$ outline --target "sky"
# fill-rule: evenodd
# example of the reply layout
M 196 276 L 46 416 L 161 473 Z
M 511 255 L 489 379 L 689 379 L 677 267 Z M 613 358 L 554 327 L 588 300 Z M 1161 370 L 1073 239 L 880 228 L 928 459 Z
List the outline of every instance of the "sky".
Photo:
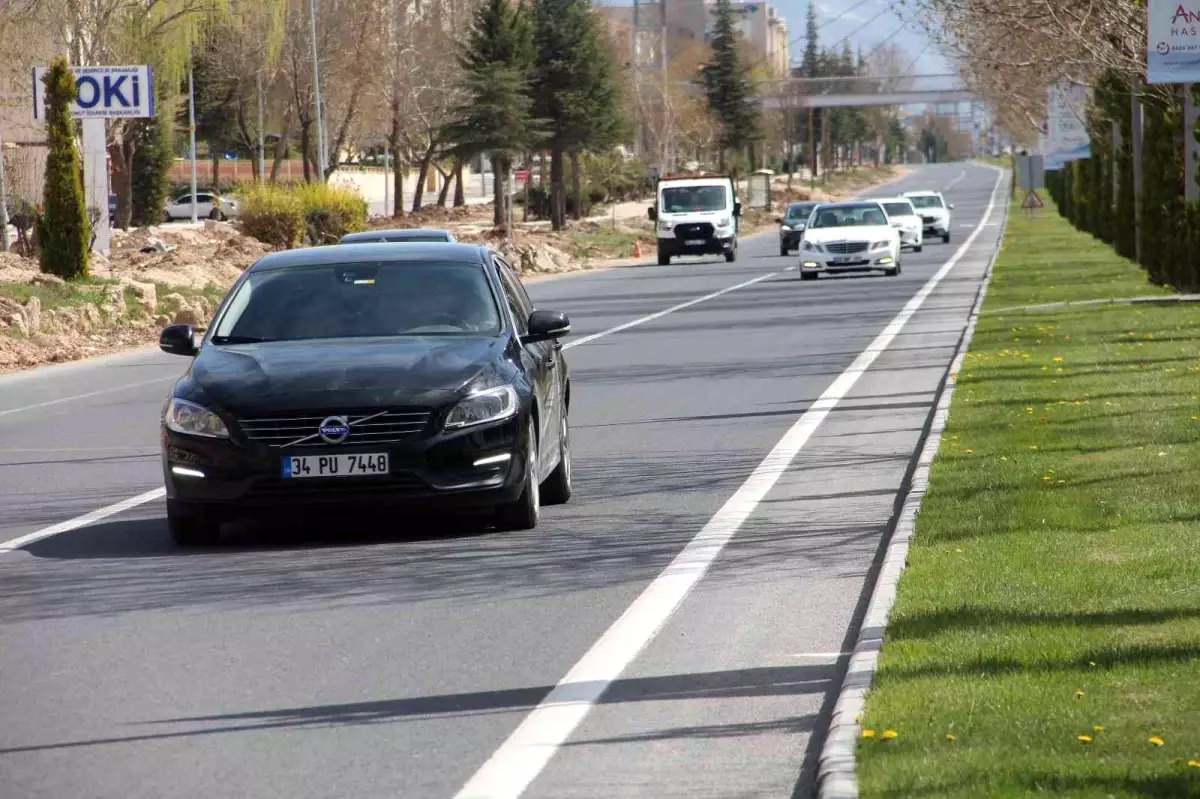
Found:
M 848 35 L 851 46 L 856 50 L 861 47 L 866 53 L 885 39 L 896 45 L 906 54 L 909 63 L 917 59 L 911 74 L 943 74 L 953 72 L 951 66 L 916 23 L 912 22 L 897 33 L 904 22 L 896 11 L 903 11 L 906 19 L 911 19 L 911 12 L 906 7 L 888 0 L 815 0 L 820 44 L 824 48 L 837 44 L 840 49 L 840 40 Z M 789 54 L 794 63 L 799 60 L 805 46 L 804 32 L 809 0 L 768 0 L 778 13 L 787 20 L 790 41 Z

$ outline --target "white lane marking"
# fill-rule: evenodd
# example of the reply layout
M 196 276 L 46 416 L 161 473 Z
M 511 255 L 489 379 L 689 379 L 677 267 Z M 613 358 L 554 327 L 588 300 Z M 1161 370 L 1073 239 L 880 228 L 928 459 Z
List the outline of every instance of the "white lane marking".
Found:
M 952 188 L 958 183 L 965 178 L 966 174 L 965 170 L 963 170 L 953 179 L 947 185 L 943 191 L 948 191 Z
M 165 495 L 165 488 L 159 488 L 71 519 L 42 529 L 18 538 L 0 543 L 0 556 L 40 539 L 79 528 L 161 497 Z M 773 272 L 671 307 L 568 343 L 564 349 L 581 345 L 612 334 L 634 327 L 731 292 L 763 281 L 780 274 Z M 23 408 L 12 409 L 1 413 L 14 413 L 21 410 L 49 405 L 120 389 L 114 388 L 83 395 L 79 395 Z M 177 377 L 171 377 L 127 385 L 120 388 L 131 388 Z
M 721 296 L 734 291 L 763 281 L 778 275 L 778 271 L 761 276 L 668 308 L 663 310 L 566 343 L 563 347 L 564 350 L 579 346 L 604 337 L 635 327 L 698 304 Z
M 733 495 L 542 700 L 460 790 L 454 799 L 516 799 L 524 792 L 608 688 L 661 629 L 744 522 L 766 496 L 821 423 L 894 340 L 932 292 L 973 245 L 993 211 L 1004 174 L 998 175 L 989 203 L 979 226 L 870 344 L 793 425 Z
M 0 410 L 0 416 L 32 410 L 64 403 L 72 401 L 154 384 L 161 382 L 178 380 L 178 375 L 167 377 L 161 377 L 139 382 L 126 384 L 120 386 L 69 396 L 34 404 L 4 410 Z
M 161 497 L 165 495 L 165 488 L 160 487 L 74 518 L 4 542 L 0 543 L 0 556 L 42 539 L 89 525 Z

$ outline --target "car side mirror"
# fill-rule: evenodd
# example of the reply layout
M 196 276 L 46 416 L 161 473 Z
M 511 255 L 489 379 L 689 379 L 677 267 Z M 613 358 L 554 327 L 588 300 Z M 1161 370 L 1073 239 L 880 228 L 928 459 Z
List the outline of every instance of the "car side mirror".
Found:
M 169 326 L 163 329 L 160 335 L 159 344 L 161 351 L 171 354 L 193 357 L 198 351 L 194 339 L 194 331 L 191 325 L 182 324 Z
M 952 210 L 956 207 L 952 204 L 949 204 L 948 207 L 951 211 Z
M 733 209 L 733 217 L 740 217 L 742 213 L 742 206 L 741 202 L 735 202 Z
M 531 313 L 528 323 L 528 333 L 524 338 L 524 343 L 534 343 L 559 339 L 569 334 L 571 326 L 567 315 L 561 312 L 537 310 Z
M 647 209 L 647 215 L 650 221 L 657 221 L 657 210 L 654 206 Z

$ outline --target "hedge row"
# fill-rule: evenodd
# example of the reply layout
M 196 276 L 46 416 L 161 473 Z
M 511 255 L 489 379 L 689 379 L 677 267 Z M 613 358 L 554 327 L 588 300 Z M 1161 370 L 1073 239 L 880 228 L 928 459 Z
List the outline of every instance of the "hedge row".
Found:
M 319 245 L 336 243 L 344 234 L 365 229 L 368 210 L 368 204 L 356 193 L 321 183 L 286 185 L 253 185 L 242 189 L 239 218 L 243 232 L 266 243 L 285 248 L 297 247 L 302 244 Z
M 1064 169 L 1046 173 L 1046 186 L 1060 213 L 1076 227 L 1112 245 L 1124 257 L 1135 258 L 1140 241 L 1140 261 L 1151 283 L 1171 286 L 1184 292 L 1200 290 L 1200 203 L 1184 200 L 1185 171 L 1181 138 L 1182 98 L 1180 87 L 1165 87 L 1143 99 L 1143 176 L 1140 214 L 1135 214 L 1131 138 L 1130 87 L 1114 74 L 1106 74 L 1095 88 L 1089 126 L 1092 131 L 1090 158 L 1068 163 Z M 1187 134 L 1187 146 L 1196 146 L 1200 138 L 1194 131 Z M 1120 146 L 1115 148 L 1112 131 L 1118 129 Z

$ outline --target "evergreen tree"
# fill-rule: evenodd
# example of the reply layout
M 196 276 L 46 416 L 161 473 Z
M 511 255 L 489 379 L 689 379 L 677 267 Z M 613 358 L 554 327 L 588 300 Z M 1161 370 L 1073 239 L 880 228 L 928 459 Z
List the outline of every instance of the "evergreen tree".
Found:
M 820 77 L 822 72 L 817 20 L 814 1 L 810 0 L 806 17 L 806 40 L 802 64 L 795 76 L 811 79 Z M 801 116 L 796 127 L 800 134 L 809 167 L 815 177 L 817 167 L 814 148 L 819 145 L 819 132 L 821 128 L 821 118 L 826 109 L 810 109 L 806 111 L 797 111 Z
M 87 278 L 90 244 L 90 229 L 81 177 L 80 161 L 75 144 L 75 127 L 69 107 L 76 97 L 75 78 L 65 59 L 59 56 L 53 60 L 44 78 L 46 127 L 48 149 L 42 210 L 37 219 L 37 237 L 40 250 L 40 266 L 42 271 L 67 279 Z
M 470 158 L 486 153 L 490 154 L 494 172 L 494 226 L 505 225 L 510 192 L 505 186 L 513 154 L 526 148 L 540 132 L 540 124 L 532 117 L 533 101 L 529 93 L 533 56 L 532 30 L 528 13 L 523 4 L 514 8 L 507 0 L 488 0 L 476 10 L 473 25 L 460 57 L 463 73 L 462 84 L 466 98 L 446 132 L 448 139 L 456 143 L 451 151 L 456 156 Z
M 613 61 L 606 49 L 599 21 L 588 0 L 534 0 L 533 23 L 536 61 L 532 81 L 535 117 L 548 120 L 546 138 L 551 154 L 551 224 L 557 231 L 565 225 L 566 203 L 564 162 L 567 154 L 601 146 L 613 137 L 620 128 Z
M 136 121 L 136 149 L 133 156 L 132 193 L 132 223 L 138 227 L 154 225 L 162 221 L 169 184 L 169 170 L 173 160 L 171 124 L 163 119 L 156 117 Z
M 717 0 L 714 9 L 715 17 L 711 42 L 712 55 L 710 61 L 701 67 L 701 76 L 705 85 L 709 108 L 717 119 L 720 129 L 718 146 L 720 170 L 725 171 L 726 152 L 731 149 L 740 151 L 758 138 L 758 120 L 759 112 L 755 91 L 750 81 L 747 68 L 740 57 L 734 20 L 734 11 L 730 0 Z

